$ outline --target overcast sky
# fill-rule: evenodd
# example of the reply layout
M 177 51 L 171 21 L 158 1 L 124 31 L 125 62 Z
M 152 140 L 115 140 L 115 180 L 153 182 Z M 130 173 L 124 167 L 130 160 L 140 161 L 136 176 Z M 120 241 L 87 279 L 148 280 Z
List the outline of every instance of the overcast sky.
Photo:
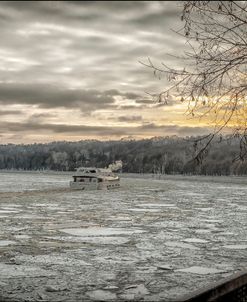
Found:
M 166 81 L 155 78 L 151 70 L 143 66 L 140 61 L 146 62 L 148 57 L 158 63 L 164 61 L 172 66 L 177 66 L 178 62 L 168 54 L 181 54 L 185 48 L 185 41 L 172 30 L 179 30 L 183 25 L 180 18 L 182 2 L 143 1 L 95 2 L 94 1 L 42 2 L 9 1 L 0 3 L 0 143 L 20 143 L 47 142 L 56 140 L 107 139 L 119 139 L 123 137 L 139 138 L 172 135 L 186 136 L 207 133 L 207 125 L 186 117 L 183 104 L 171 102 L 165 107 L 154 103 L 147 93 L 158 93 L 167 85 Z

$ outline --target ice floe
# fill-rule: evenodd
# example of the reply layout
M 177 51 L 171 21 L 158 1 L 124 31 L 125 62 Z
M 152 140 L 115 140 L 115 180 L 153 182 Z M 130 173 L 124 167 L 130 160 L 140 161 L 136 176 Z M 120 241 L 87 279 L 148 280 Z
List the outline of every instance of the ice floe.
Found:
M 208 241 L 203 239 L 195 238 L 187 238 L 183 240 L 184 242 L 193 243 L 207 243 Z
M 247 249 L 247 244 L 237 244 L 235 245 L 224 245 L 223 247 L 227 249 L 238 250 Z
M 128 300 L 142 299 L 144 296 L 149 294 L 149 292 L 146 287 L 142 284 L 137 285 L 133 284 L 134 285 L 127 286 L 124 290 L 124 292 L 120 295 L 121 299 Z
M 28 239 L 32 238 L 28 235 L 22 234 L 18 235 L 15 235 L 15 238 L 18 239 Z
M 98 289 L 100 290 L 88 291 L 86 294 L 87 296 L 93 300 L 100 301 L 107 301 L 116 300 L 117 298 L 116 294 L 111 292 L 112 291 L 106 290 L 102 290 Z
M 5 209 L 7 210 L 0 210 L 0 214 L 6 214 L 19 213 L 19 211 L 15 210 L 9 210 Z
M 181 272 L 197 274 L 201 275 L 214 274 L 222 273 L 225 271 L 214 268 L 212 268 L 197 266 L 193 266 L 191 267 L 180 269 L 174 270 L 177 272 Z
M 12 245 L 17 243 L 15 241 L 7 240 L 0 240 L 0 247 L 1 247 Z
M 145 208 L 130 208 L 127 210 L 131 211 L 138 212 L 160 212 L 160 209 Z
M 171 242 L 166 242 L 165 245 L 169 247 L 185 248 L 195 250 L 199 250 L 199 248 L 193 245 L 186 243 L 181 242 L 177 242 L 173 241 L 175 242 L 169 241 Z
M 145 204 L 140 204 L 141 207 L 176 207 L 176 205 L 171 203 L 167 204 L 169 203 L 143 203 Z
M 102 236 L 121 235 L 128 235 L 142 233 L 145 231 L 143 230 L 137 229 L 117 228 L 97 227 L 90 227 L 88 228 L 78 228 L 64 229 L 60 229 L 61 233 L 62 232 L 76 236 L 86 236 L 84 237 L 91 236 Z

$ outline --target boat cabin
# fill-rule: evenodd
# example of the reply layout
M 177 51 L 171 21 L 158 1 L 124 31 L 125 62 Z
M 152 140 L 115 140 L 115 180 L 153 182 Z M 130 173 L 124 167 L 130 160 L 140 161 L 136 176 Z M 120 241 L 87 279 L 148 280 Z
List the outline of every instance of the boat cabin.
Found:
M 97 182 L 97 177 L 87 176 L 73 176 L 73 182 Z

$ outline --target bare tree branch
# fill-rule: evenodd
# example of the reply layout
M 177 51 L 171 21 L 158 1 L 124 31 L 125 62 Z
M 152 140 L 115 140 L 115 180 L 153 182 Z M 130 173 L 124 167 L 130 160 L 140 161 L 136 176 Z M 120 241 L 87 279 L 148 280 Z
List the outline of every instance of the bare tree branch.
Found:
M 155 76 L 161 77 L 163 74 L 171 83 L 170 87 L 158 94 L 158 102 L 166 102 L 171 94 L 183 102 L 187 102 L 188 106 L 187 112 L 191 115 L 201 118 L 206 118 L 214 127 L 214 132 L 203 138 L 205 142 L 204 146 L 196 153 L 195 158 L 198 162 L 202 161 L 210 146 L 210 144 L 226 127 L 230 128 L 234 136 L 239 135 L 240 139 L 240 150 L 239 159 L 243 160 L 247 158 L 247 1 L 185 1 L 181 18 L 184 23 L 184 27 L 177 34 L 185 36 L 190 47 L 191 51 L 185 53 L 181 59 L 185 67 L 182 69 L 175 69 L 162 62 L 161 67 L 154 64 L 150 58 L 147 63 L 141 63 L 152 70 Z

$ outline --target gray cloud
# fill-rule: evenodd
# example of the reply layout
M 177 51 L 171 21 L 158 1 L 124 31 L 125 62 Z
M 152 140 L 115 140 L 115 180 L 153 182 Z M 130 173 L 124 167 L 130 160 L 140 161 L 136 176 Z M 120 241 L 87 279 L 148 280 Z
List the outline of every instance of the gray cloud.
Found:
M 4 16 L 1 20 L 3 24 L 0 29 L 2 46 L 0 50 L 9 52 L 8 57 L 15 60 L 4 62 L 0 79 L 5 80 L 9 78 L 13 81 L 28 82 L 37 82 L 59 84 L 70 87 L 80 82 L 83 89 L 98 89 L 105 90 L 115 88 L 119 90 L 125 89 L 143 92 L 144 87 L 150 86 L 157 87 L 161 85 L 152 77 L 151 72 L 137 62 L 150 56 L 160 58 L 160 52 L 164 53 L 170 49 L 174 52 L 180 44 L 179 39 L 174 39 L 174 35 L 168 28 L 174 28 L 179 21 L 180 11 L 178 3 L 166 2 L 133 1 L 133 3 L 119 1 L 115 2 L 75 2 L 52 1 L 50 2 L 6 1 L 0 3 L 0 14 Z M 122 86 L 123 80 L 131 89 L 127 85 Z
M 97 119 L 97 114 L 93 115 L 94 111 L 105 109 L 118 116 L 117 122 L 142 122 L 141 109 L 161 106 L 146 98 L 146 93 L 160 92 L 166 85 L 166 81 L 159 81 L 153 77 L 152 72 L 139 63 L 150 57 L 158 62 L 165 58 L 167 53 L 177 54 L 182 51 L 184 41 L 170 30 L 180 27 L 181 3 L 169 1 L 35 1 L 2 1 L 0 5 L 0 32 L 1 36 L 0 57 L 0 105 L 5 106 L 19 104 L 29 108 L 30 118 L 24 123 L 13 123 L 1 124 L 1 131 L 7 133 L 35 133 L 39 131 L 57 133 L 76 133 L 83 136 L 90 135 L 139 135 L 143 134 L 154 135 L 169 131 L 180 133 L 186 133 L 193 129 L 186 129 L 162 127 L 152 124 L 135 127 L 119 127 L 66 125 L 70 113 L 61 115 L 61 124 L 55 124 L 45 123 L 47 117 L 56 120 L 54 116 L 47 114 L 48 109 L 63 108 L 63 112 L 72 108 L 78 108 L 84 115 L 84 119 L 89 113 L 91 125 L 93 118 Z M 25 110 L 8 113 L 9 107 L 5 111 L 0 111 L 1 116 L 12 114 L 19 115 L 21 121 L 26 115 Z M 39 107 L 39 114 L 31 114 L 33 106 Z M 129 109 L 140 109 L 137 115 L 130 114 Z M 127 102 L 118 102 L 119 99 Z

